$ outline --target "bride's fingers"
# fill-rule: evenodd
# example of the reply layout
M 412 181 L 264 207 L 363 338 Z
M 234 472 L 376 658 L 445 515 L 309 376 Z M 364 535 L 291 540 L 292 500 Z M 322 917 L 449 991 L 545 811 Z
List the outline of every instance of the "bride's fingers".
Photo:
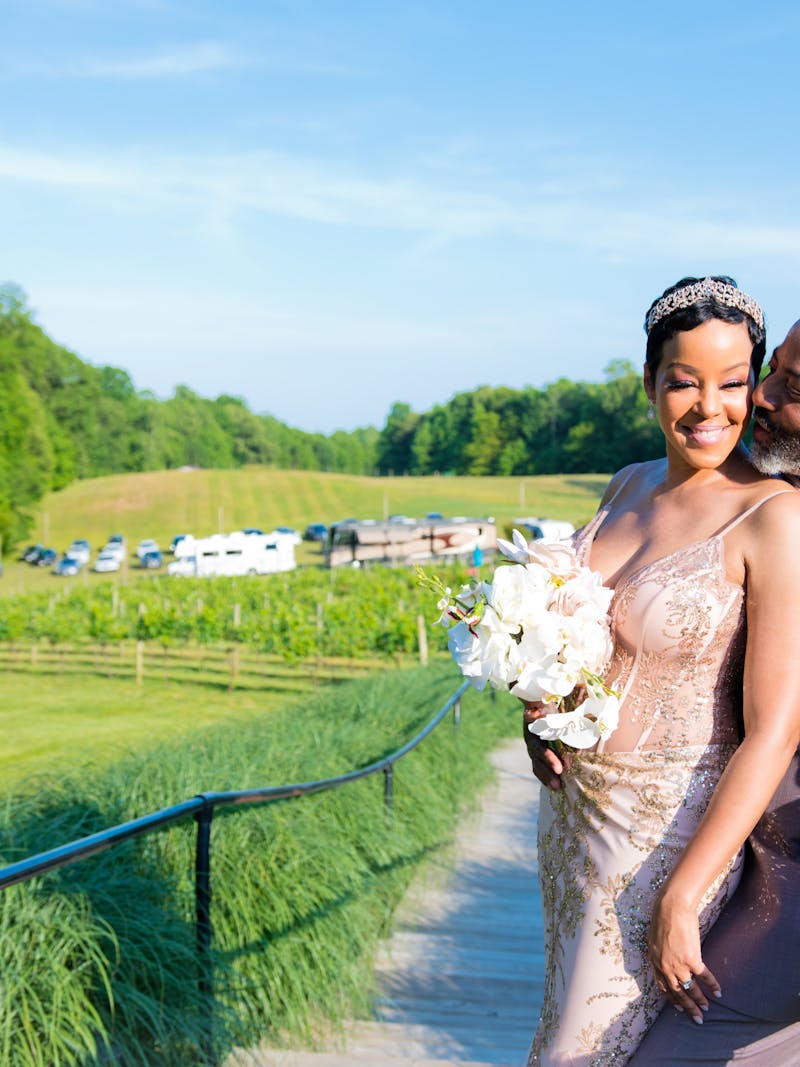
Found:
M 703 1012 L 708 1010 L 708 1001 L 706 996 L 702 987 L 695 977 L 692 977 L 691 984 L 687 987 L 685 982 L 680 983 L 679 998 L 683 993 L 689 1006 L 682 1001 L 684 1007 L 692 1014 L 693 1018 L 697 1019 L 698 1011 Z
M 695 977 L 701 984 L 706 993 L 718 998 L 722 995 L 721 987 L 714 975 L 707 967 L 704 966 L 695 973 Z

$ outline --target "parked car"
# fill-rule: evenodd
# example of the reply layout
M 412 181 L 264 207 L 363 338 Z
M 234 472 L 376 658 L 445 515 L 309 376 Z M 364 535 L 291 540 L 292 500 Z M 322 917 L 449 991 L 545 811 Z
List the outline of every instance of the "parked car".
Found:
M 76 539 L 71 542 L 64 556 L 79 560 L 82 565 L 88 563 L 91 555 L 91 547 L 89 541 L 85 539 Z
M 296 529 L 286 526 L 279 526 L 274 528 L 270 535 L 276 534 L 286 538 L 294 545 L 299 545 L 302 541 L 302 537 Z
M 176 549 L 179 544 L 186 539 L 190 535 L 184 534 L 179 534 L 174 536 L 169 546 L 168 550 L 171 554 L 175 554 Z
M 303 536 L 303 539 L 307 541 L 315 541 L 322 542 L 326 540 L 328 529 L 327 525 L 322 523 L 312 523 L 306 526 Z
M 259 528 L 249 527 L 239 531 L 245 535 L 260 536 L 264 536 L 264 531 Z
M 35 562 L 43 546 L 40 544 L 35 544 L 27 547 L 21 554 L 19 558 L 22 561 L 28 562 L 30 563 Z
M 161 552 L 158 543 L 152 539 L 143 539 L 138 545 L 136 549 L 136 555 L 141 562 L 147 554 L 154 552 Z
M 139 557 L 141 566 L 147 569 L 157 569 L 161 567 L 163 562 L 162 552 L 157 548 L 153 550 L 146 551 Z
M 116 541 L 110 541 L 102 548 L 100 555 L 113 555 L 118 561 L 120 565 L 125 557 L 125 547 L 124 542 Z
M 44 567 L 53 566 L 58 559 L 58 554 L 53 548 L 42 548 L 34 564 L 40 567 Z
M 78 558 L 69 554 L 65 554 L 56 564 L 53 568 L 53 573 L 60 576 L 76 576 L 82 569 L 82 561 Z
M 93 568 L 95 572 L 100 573 L 110 572 L 119 570 L 121 566 L 121 559 L 119 551 L 115 549 L 108 550 L 104 549 L 96 558 Z

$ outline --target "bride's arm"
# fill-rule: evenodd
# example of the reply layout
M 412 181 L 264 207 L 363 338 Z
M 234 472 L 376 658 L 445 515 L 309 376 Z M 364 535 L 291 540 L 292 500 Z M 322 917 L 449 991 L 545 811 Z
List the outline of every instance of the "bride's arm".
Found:
M 800 493 L 788 493 L 766 503 L 748 520 L 746 563 L 747 644 L 744 677 L 744 738 L 720 779 L 705 814 L 657 900 L 650 930 L 650 956 L 659 984 L 675 1004 L 690 1012 L 696 1021 L 703 1021 L 699 1008 L 707 1002 L 696 982 L 686 994 L 679 983 L 697 975 L 710 991 L 718 994 L 719 986 L 703 965 L 696 911 L 705 892 L 746 839 L 767 806 L 789 764 L 800 739 L 800 657 L 797 649 L 800 621 Z

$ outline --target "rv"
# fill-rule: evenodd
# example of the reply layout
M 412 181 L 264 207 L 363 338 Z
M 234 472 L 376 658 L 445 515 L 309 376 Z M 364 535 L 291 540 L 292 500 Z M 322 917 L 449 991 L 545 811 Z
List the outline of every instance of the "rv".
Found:
M 204 538 L 184 538 L 176 548 L 176 565 L 170 564 L 170 573 L 203 577 L 259 575 L 295 569 L 294 545 L 290 537 L 275 533 L 268 535 L 236 532 L 229 534 L 219 534 Z
M 415 520 L 403 517 L 393 521 L 347 520 L 332 525 L 324 549 L 328 566 L 332 567 L 344 565 L 358 566 L 366 563 L 397 564 L 409 564 L 442 557 L 467 560 L 471 562 L 476 549 L 480 549 L 483 556 L 494 553 L 497 547 L 496 525 L 493 518 L 472 518 Z

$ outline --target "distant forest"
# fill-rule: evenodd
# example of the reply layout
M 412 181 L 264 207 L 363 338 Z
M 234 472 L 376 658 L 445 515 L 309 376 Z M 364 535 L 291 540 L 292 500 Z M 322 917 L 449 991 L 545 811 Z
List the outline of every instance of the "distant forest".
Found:
M 381 431 L 373 427 L 322 435 L 294 429 L 271 416 L 252 413 L 243 399 L 225 394 L 208 400 L 181 384 L 167 401 L 135 388 L 128 373 L 115 367 L 90 365 L 54 341 L 34 322 L 22 289 L 8 284 L 0 288 L 0 534 L 6 552 L 29 533 L 31 507 L 48 491 L 63 488 L 76 479 L 118 473 L 183 467 L 230 468 L 255 464 L 281 468 L 335 471 L 356 474 L 413 474 L 520 475 L 610 471 L 627 463 L 659 455 L 663 447 L 657 426 L 648 420 L 639 374 L 628 362 L 610 364 L 604 384 L 558 380 L 541 389 L 481 388 L 460 394 L 420 415 L 403 403 L 394 404 Z

